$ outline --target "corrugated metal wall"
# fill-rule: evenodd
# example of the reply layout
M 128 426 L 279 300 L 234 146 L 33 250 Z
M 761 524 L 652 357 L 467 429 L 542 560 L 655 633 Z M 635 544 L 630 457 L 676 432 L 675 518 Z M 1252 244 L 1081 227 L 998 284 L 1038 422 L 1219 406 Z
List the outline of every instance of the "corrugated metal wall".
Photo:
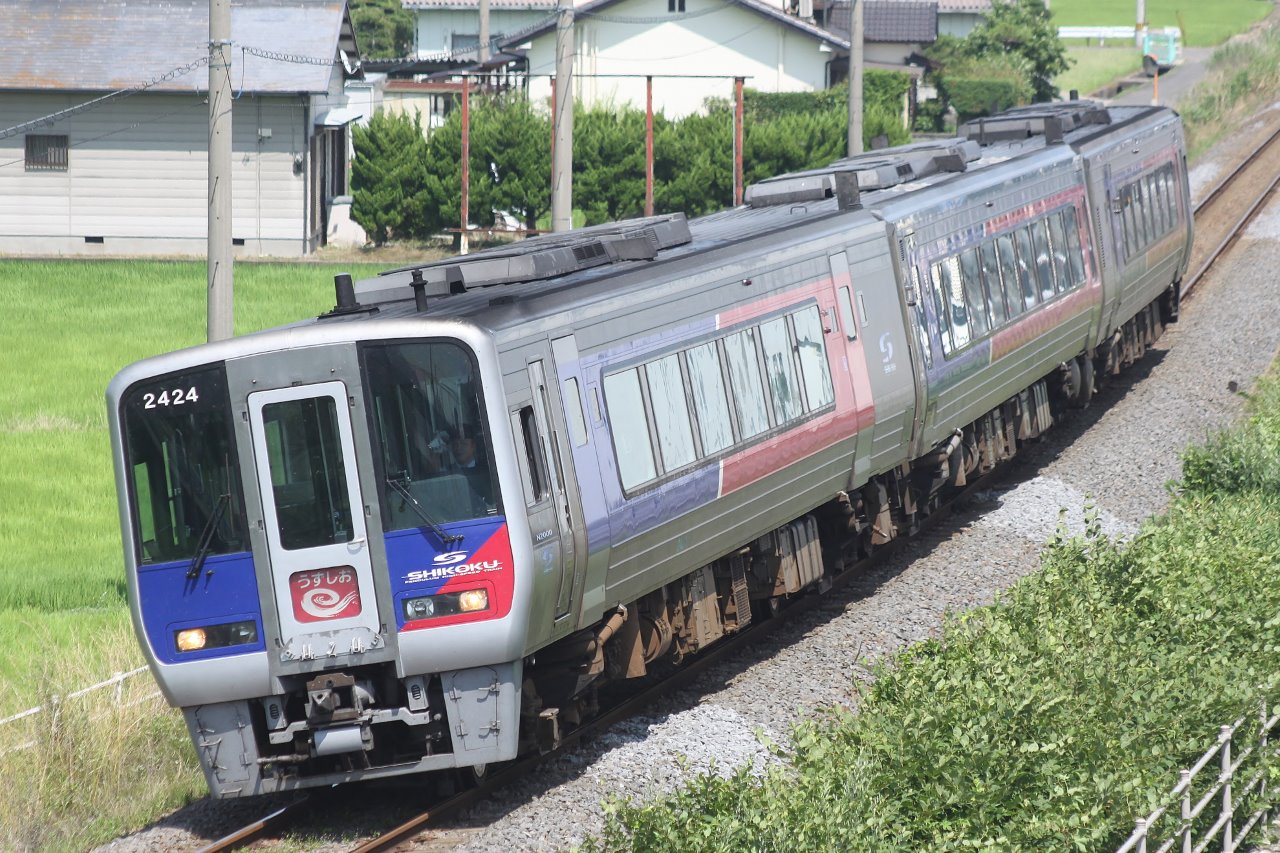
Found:
M 27 171 L 24 162 L 24 133 L 0 141 L 0 251 L 9 254 L 205 254 L 208 110 L 202 94 L 185 94 L 139 94 L 80 113 L 30 133 L 67 135 L 69 147 L 67 171 Z M 233 239 L 245 241 L 237 253 L 299 255 L 304 253 L 305 169 L 309 123 L 304 96 L 243 96 L 236 100 L 233 111 Z M 0 128 L 6 128 L 88 101 L 93 94 L 0 93 Z

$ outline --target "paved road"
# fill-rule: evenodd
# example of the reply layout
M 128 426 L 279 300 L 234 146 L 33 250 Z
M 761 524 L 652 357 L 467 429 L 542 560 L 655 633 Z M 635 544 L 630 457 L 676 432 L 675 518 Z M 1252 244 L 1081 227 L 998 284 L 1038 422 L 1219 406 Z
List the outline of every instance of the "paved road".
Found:
M 1177 108 L 1180 102 L 1203 76 L 1207 62 L 1215 48 L 1209 47 L 1188 47 L 1183 50 L 1184 60 L 1182 64 L 1161 75 L 1159 82 L 1159 104 Z M 1153 92 L 1153 82 L 1144 77 L 1144 83 L 1125 89 L 1116 97 L 1105 101 L 1110 104 L 1130 106 L 1147 105 L 1152 104 Z

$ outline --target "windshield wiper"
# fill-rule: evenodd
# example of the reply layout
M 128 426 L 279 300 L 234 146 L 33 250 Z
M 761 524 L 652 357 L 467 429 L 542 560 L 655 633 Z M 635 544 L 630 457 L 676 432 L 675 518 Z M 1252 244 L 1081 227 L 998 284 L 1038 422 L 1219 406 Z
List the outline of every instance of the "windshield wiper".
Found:
M 407 486 L 408 476 L 402 478 L 386 477 L 387 484 L 397 492 L 405 502 L 446 546 L 464 539 L 462 535 L 448 533 L 427 512 L 409 490 Z
M 222 494 L 218 499 L 213 512 L 202 531 L 196 553 L 185 577 L 189 580 L 195 580 L 199 575 L 212 547 L 213 538 L 222 517 L 230 500 L 230 494 Z

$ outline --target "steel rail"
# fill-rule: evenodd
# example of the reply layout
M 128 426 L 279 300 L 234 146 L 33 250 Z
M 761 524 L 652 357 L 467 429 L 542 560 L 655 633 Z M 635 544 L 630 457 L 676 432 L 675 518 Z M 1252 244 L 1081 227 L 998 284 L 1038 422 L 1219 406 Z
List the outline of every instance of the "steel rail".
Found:
M 1200 266 L 1183 284 L 1183 297 L 1191 293 L 1213 265 L 1236 241 L 1280 183 L 1280 175 L 1276 176 L 1231 228 Z M 1276 128 L 1225 176 L 1215 186 L 1193 209 L 1193 216 L 1197 217 L 1212 204 L 1260 157 L 1263 152 L 1280 139 L 1280 127 Z
M 292 822 L 310 801 L 310 795 L 303 795 L 301 798 L 225 836 L 198 850 L 197 853 L 222 853 L 240 848 L 285 824 Z

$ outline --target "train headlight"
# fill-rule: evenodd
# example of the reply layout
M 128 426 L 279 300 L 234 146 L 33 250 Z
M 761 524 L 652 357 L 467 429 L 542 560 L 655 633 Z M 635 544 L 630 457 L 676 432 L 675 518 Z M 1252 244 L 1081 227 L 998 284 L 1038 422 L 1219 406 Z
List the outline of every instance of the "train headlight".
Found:
M 489 609 L 489 599 L 488 590 L 484 588 L 442 593 L 432 596 L 408 599 L 404 603 L 404 613 L 407 620 L 416 621 L 479 612 Z
M 175 632 L 175 644 L 179 652 L 189 652 L 255 643 L 259 639 L 255 621 L 247 620 L 238 622 L 184 629 Z
M 196 651 L 205 648 L 207 641 L 207 636 L 206 631 L 202 628 L 195 628 L 178 631 L 176 635 L 176 643 L 179 651 Z

